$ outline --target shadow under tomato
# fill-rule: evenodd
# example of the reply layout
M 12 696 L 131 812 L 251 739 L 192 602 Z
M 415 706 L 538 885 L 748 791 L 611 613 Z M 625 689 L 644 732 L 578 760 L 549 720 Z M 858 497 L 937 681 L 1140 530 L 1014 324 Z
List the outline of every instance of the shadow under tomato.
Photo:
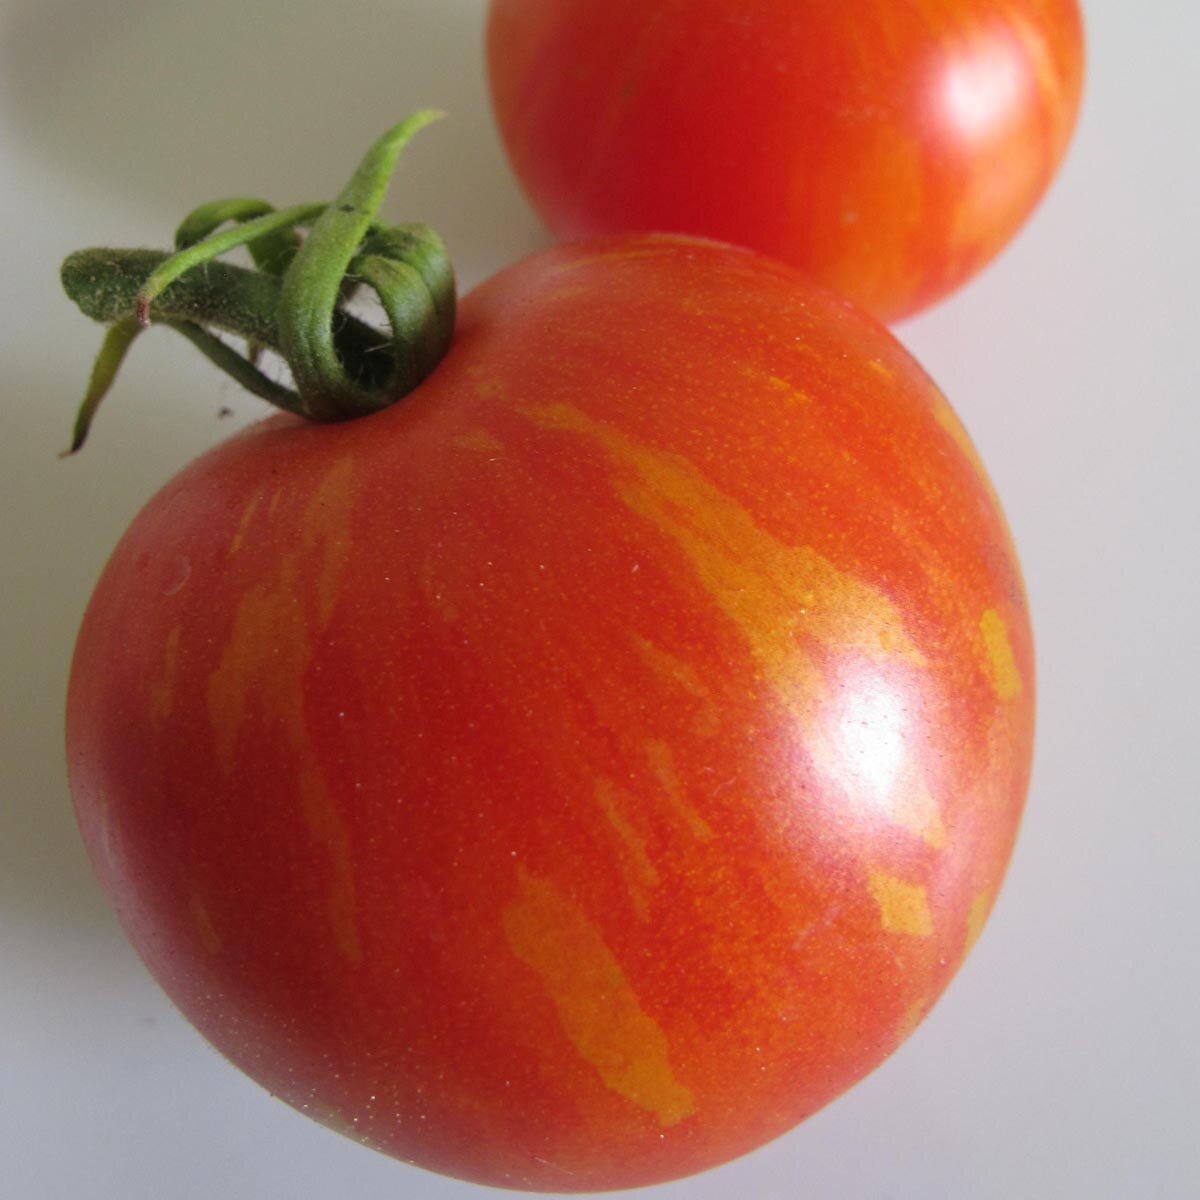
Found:
M 437 227 L 472 283 L 546 240 L 511 176 L 492 120 L 486 90 L 483 48 L 485 6 L 478 0 L 347 0 L 336 5 L 296 5 L 293 0 L 214 0 L 202 5 L 125 0 L 98 6 L 87 0 L 17 0 L 8 7 L 0 51 L 0 74 L 9 124 L 36 154 L 67 168 L 81 190 L 109 192 L 141 212 L 163 210 L 164 229 L 146 229 L 146 240 L 166 239 L 178 220 L 197 203 L 223 195 L 260 195 L 278 205 L 331 197 L 375 136 L 416 108 L 441 107 L 449 117 L 414 141 L 400 167 L 386 213 L 390 220 L 423 220 Z

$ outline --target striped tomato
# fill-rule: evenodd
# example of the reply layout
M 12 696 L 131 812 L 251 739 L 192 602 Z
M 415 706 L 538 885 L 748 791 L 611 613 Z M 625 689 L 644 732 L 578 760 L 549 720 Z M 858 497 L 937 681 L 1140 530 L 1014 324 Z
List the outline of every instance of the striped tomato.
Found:
M 978 934 L 1006 868 L 1026 790 L 1033 724 L 1033 656 L 1019 573 L 1003 518 L 967 436 L 939 391 L 884 329 L 781 264 L 709 242 L 649 236 L 556 248 L 512 267 L 467 297 L 449 356 L 407 400 L 370 417 L 321 427 L 278 415 L 203 456 L 154 497 L 118 546 L 95 592 L 78 641 L 67 712 L 71 784 L 88 849 L 134 943 L 177 1005 L 226 1056 L 291 1105 L 394 1156 L 484 1184 L 566 1192 L 665 1181 L 735 1157 L 790 1128 L 879 1064 L 929 1010 Z
M 1084 35 L 1076 0 L 592 0 L 491 0 L 489 60 L 494 109 L 512 162 L 532 201 L 556 232 L 572 236 L 639 230 L 670 230 L 721 238 L 793 262 L 886 320 L 924 308 L 970 279 L 1010 240 L 1046 189 L 1068 146 L 1080 102 Z

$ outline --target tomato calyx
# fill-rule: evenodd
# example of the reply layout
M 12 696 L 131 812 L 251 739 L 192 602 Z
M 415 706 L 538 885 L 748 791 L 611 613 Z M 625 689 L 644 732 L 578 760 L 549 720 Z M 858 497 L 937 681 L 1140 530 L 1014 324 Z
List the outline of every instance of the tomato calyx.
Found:
M 235 198 L 213 201 L 194 209 L 177 228 L 174 251 L 90 249 L 69 255 L 60 271 L 65 292 L 88 316 L 109 326 L 75 422 L 69 454 L 83 447 L 95 414 L 138 334 L 155 323 L 183 333 L 211 361 L 254 394 L 287 411 L 318 421 L 342 421 L 379 411 L 415 389 L 441 361 L 453 337 L 456 302 L 454 275 L 440 237 L 424 224 L 384 225 L 376 219 L 399 156 L 414 134 L 442 114 L 423 109 L 392 128 L 374 143 L 337 199 L 332 204 L 305 204 L 277 210 L 263 200 Z M 391 329 L 384 333 L 355 317 L 345 308 L 361 284 L 376 292 Z M 276 352 L 290 369 L 296 390 L 280 385 L 258 367 L 263 350 Z M 244 245 L 254 261 L 253 270 L 216 261 L 216 257 Z M 244 352 L 218 335 L 222 332 L 245 340 Z

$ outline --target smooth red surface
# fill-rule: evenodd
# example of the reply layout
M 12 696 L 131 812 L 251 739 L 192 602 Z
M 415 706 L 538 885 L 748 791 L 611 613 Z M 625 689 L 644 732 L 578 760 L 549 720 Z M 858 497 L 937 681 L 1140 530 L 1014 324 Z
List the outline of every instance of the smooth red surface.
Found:
M 992 259 L 1024 222 L 1054 175 L 1070 140 L 1079 104 L 1083 70 L 1083 30 L 1075 0 L 492 0 L 487 44 L 494 109 L 515 170 L 534 204 L 555 232 L 568 236 L 641 230 L 683 231 L 743 244 L 803 268 L 887 321 L 913 313 L 960 286 Z
M 1026 788 L 1033 727 L 1033 660 L 1022 587 L 1005 523 L 967 437 L 938 390 L 883 328 L 782 265 L 720 245 L 675 238 L 634 238 L 552 250 L 509 269 L 466 298 L 452 353 L 418 392 L 377 417 L 321 428 L 277 416 L 205 455 L 154 497 L 114 552 L 80 630 L 67 711 L 71 785 L 88 850 L 134 944 L 179 1007 L 222 1052 L 289 1103 L 379 1149 L 436 1170 L 492 1184 L 564 1192 L 668 1180 L 737 1156 L 788 1129 L 871 1070 L 901 1042 L 941 992 L 982 926 L 1009 859 Z

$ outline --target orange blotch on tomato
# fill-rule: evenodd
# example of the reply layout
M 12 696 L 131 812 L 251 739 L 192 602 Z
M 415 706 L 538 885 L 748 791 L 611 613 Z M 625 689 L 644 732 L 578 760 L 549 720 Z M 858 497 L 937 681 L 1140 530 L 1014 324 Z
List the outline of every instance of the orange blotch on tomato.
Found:
M 454 445 L 480 453 L 498 455 L 503 453 L 504 449 L 503 443 L 487 430 L 483 428 L 474 428 L 455 438 Z
M 885 932 L 925 938 L 933 935 L 933 923 L 927 892 L 923 885 L 910 883 L 880 871 L 872 871 L 869 880 L 870 892 L 879 909 L 881 926 Z
M 982 934 L 983 929 L 992 906 L 994 895 L 991 889 L 983 889 L 975 894 L 972 899 L 967 919 L 965 942 L 963 951 L 964 955 L 970 952 Z
M 246 506 L 243 513 L 229 548 L 229 553 L 231 557 L 239 552 L 242 546 L 246 533 L 262 499 L 262 495 L 255 495 Z
M 161 673 L 150 685 L 149 715 L 152 724 L 159 725 L 169 717 L 172 708 L 174 686 L 178 671 L 180 644 L 182 629 L 177 625 L 172 628 L 167 637 L 164 652 Z
M 700 841 L 710 841 L 714 835 L 711 826 L 687 801 L 686 795 L 676 769 L 670 745 L 663 741 L 653 740 L 646 744 L 645 751 L 653 772 L 661 786 L 670 806 L 691 834 Z
M 1022 689 L 1022 682 L 1003 617 L 994 609 L 987 609 L 980 621 L 980 632 L 983 639 L 986 655 L 985 665 L 989 679 L 998 697 L 1002 700 L 1011 700 L 1018 696 Z
M 202 894 L 197 890 L 192 890 L 189 907 L 195 928 L 201 944 L 206 952 L 214 955 L 220 953 L 223 945 L 205 904 Z
M 697 1111 L 693 1094 L 675 1078 L 670 1065 L 668 1044 L 661 1028 L 643 1009 L 620 966 L 597 929 L 576 904 L 562 895 L 551 883 L 519 872 L 520 897 L 503 911 L 504 932 L 515 955 L 535 972 L 553 1003 L 563 1029 L 576 1051 L 614 1092 L 653 1115 L 663 1127 L 674 1126 Z

